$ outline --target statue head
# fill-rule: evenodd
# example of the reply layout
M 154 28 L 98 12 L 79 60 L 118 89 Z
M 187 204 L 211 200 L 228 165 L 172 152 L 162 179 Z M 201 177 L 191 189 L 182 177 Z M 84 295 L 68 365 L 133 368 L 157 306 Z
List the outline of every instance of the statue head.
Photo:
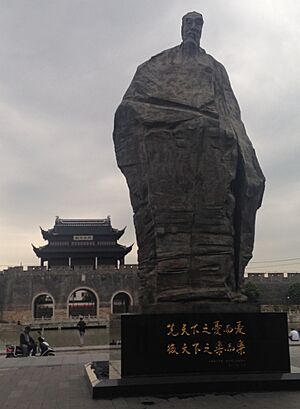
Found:
M 183 44 L 187 44 L 195 47 L 199 47 L 202 30 L 203 24 L 204 23 L 203 16 L 199 13 L 192 11 L 194 12 L 190 12 L 183 16 L 182 21 L 181 33 L 182 35 Z

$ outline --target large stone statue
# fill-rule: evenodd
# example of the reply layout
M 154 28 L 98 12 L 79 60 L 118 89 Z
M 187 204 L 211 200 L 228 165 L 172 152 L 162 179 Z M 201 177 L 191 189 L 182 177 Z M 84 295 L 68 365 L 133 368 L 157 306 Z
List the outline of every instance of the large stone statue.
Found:
M 252 256 L 256 212 L 261 204 L 264 187 L 264 178 L 251 143 L 241 120 L 240 110 L 229 81 L 225 68 L 199 46 L 203 22 L 202 15 L 192 11 L 183 17 L 181 45 L 164 51 L 138 67 L 137 71 L 115 115 L 114 140 L 118 165 L 127 179 L 134 216 L 138 247 L 139 273 L 141 281 L 141 304 L 146 305 L 167 302 L 246 300 L 241 291 L 245 267 Z

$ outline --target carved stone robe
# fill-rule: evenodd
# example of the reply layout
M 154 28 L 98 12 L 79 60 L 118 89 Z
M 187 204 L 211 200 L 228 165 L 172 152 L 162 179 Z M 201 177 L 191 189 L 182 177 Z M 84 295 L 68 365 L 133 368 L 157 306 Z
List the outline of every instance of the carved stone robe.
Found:
M 245 267 L 252 256 L 256 210 L 261 204 L 264 187 L 264 178 L 251 143 L 241 120 L 240 111 L 225 69 L 222 65 L 200 48 L 194 56 L 186 57 L 181 45 L 156 55 L 139 67 L 115 115 L 114 140 L 118 165 L 125 176 L 129 187 L 139 250 L 138 255 L 141 284 L 141 303 L 145 305 L 166 301 L 217 300 L 231 300 L 239 297 Z

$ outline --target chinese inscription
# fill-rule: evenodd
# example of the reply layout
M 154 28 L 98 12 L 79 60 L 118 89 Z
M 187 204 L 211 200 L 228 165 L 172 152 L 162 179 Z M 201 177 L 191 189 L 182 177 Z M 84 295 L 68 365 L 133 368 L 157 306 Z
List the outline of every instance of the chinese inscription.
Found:
M 166 334 L 168 338 L 168 342 L 166 348 L 166 354 L 174 356 L 183 355 L 188 356 L 203 355 L 221 357 L 231 354 L 242 357 L 247 354 L 246 343 L 246 331 L 245 326 L 241 320 L 230 322 L 221 322 L 219 319 L 211 322 L 196 323 L 188 324 L 184 322 L 178 323 L 172 322 L 166 323 Z
M 288 330 L 286 314 L 278 313 L 221 313 L 136 314 L 122 315 L 122 346 L 121 355 L 122 375 L 127 376 L 139 375 L 221 373 L 288 372 L 290 371 L 289 348 L 286 334 Z

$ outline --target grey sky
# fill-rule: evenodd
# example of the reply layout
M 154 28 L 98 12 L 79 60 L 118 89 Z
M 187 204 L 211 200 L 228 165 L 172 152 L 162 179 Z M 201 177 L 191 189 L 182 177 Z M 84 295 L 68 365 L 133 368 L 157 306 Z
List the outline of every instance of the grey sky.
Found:
M 56 214 L 63 218 L 100 218 L 111 215 L 114 228 L 128 226 L 121 243 L 128 245 L 135 241 L 132 214 L 126 183 L 116 164 L 112 140 L 112 130 L 114 113 L 139 64 L 161 51 L 180 43 L 180 27 L 182 15 L 191 10 L 202 12 L 205 21 L 201 44 L 206 51 L 225 65 L 242 112 L 242 117 L 267 179 L 267 185 L 263 206 L 258 213 L 254 261 L 300 258 L 300 140 L 299 136 L 300 60 L 300 3 L 296 0 L 253 0 L 249 2 L 237 0 L 186 1 L 172 0 L 0 0 L 0 147 L 1 151 L 0 204 L 0 265 L 38 264 L 30 244 L 45 245 L 38 227 L 52 228 Z M 265 270 L 285 271 L 300 270 L 300 263 L 291 266 L 291 261 Z M 136 247 L 126 262 L 136 262 Z M 260 271 L 261 264 L 252 264 L 251 270 Z

